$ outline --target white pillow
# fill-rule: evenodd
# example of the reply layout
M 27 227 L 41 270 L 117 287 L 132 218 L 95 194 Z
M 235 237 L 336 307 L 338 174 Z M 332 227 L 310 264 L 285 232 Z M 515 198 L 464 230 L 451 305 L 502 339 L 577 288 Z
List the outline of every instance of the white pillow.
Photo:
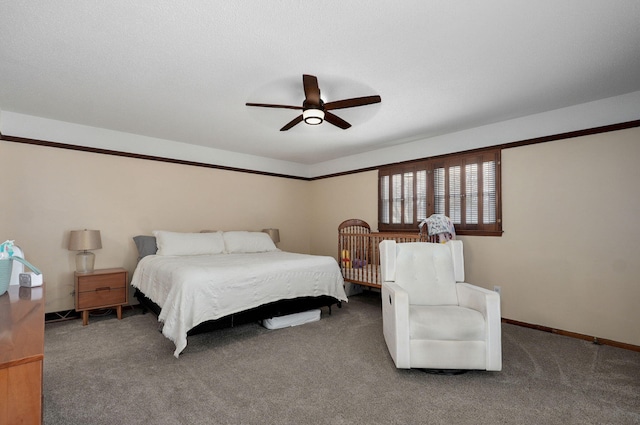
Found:
M 184 233 L 164 231 L 153 231 L 157 244 L 158 250 L 156 255 L 198 255 L 219 254 L 224 253 L 224 241 L 222 236 L 222 232 L 208 233 Z
M 277 251 L 278 249 L 269 235 L 263 232 L 235 231 L 223 232 L 223 235 L 226 253 L 251 253 L 260 252 Z

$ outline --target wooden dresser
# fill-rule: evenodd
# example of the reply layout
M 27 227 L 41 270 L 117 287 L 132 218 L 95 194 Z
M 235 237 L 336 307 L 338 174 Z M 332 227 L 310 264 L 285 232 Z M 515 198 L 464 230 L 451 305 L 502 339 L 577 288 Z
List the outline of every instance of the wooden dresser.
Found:
M 43 386 L 42 382 L 43 374 L 44 346 L 44 287 L 30 288 L 15 286 L 10 286 L 8 292 L 0 297 L 0 424 L 41 424 L 43 412 Z

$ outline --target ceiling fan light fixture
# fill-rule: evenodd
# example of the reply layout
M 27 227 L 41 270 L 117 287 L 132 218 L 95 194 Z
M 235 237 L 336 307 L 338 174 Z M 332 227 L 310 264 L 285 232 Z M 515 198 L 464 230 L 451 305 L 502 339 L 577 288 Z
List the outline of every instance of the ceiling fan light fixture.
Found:
M 322 123 L 324 119 L 325 113 L 319 109 L 311 109 L 307 109 L 303 111 L 303 118 L 306 124 L 313 125 L 318 125 Z
M 309 125 L 320 125 L 325 121 L 341 129 L 345 130 L 351 127 L 351 124 L 336 115 L 331 111 L 338 109 L 342 109 L 368 105 L 381 102 L 381 97 L 376 95 L 345 99 L 331 102 L 325 104 L 321 98 L 317 79 L 314 75 L 303 74 L 303 85 L 305 96 L 302 106 L 256 103 L 247 102 L 246 105 L 249 106 L 302 110 L 302 114 L 297 116 L 279 130 L 285 132 L 303 121 Z

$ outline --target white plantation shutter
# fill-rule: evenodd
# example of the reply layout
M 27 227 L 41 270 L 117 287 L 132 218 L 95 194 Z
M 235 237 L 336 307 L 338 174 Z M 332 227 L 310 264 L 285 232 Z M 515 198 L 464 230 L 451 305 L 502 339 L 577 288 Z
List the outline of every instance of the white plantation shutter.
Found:
M 427 218 L 428 205 L 428 201 L 427 197 L 428 193 L 427 178 L 427 170 L 420 170 L 416 172 L 416 218 L 418 223 Z
M 477 224 L 479 218 L 478 203 L 479 199 L 478 190 L 478 163 L 465 164 L 465 222 L 468 224 Z
M 442 166 L 438 168 L 434 169 L 433 173 L 434 177 L 434 208 L 434 213 L 439 214 L 445 214 L 445 195 L 446 193 L 445 170 Z
M 461 207 L 462 203 L 461 194 L 461 166 L 452 166 L 448 168 L 449 176 L 448 182 L 449 186 L 449 207 L 446 215 L 452 220 L 454 224 L 461 224 Z
M 483 162 L 483 206 L 483 224 L 493 224 L 497 222 L 496 211 L 496 201 L 497 197 L 496 188 L 496 161 L 492 160 Z
M 391 222 L 394 224 L 401 224 L 402 222 L 401 218 L 402 204 L 402 174 L 393 174 L 392 177 L 392 187 L 391 191 L 392 197 L 392 205 L 391 214 L 392 218 Z
M 380 201 L 380 221 L 385 224 L 389 224 L 389 209 L 390 205 L 389 196 L 389 176 L 382 176 L 380 179 L 379 197 Z
M 414 190 L 413 192 L 414 184 L 413 172 L 409 172 L 404 174 L 403 199 L 403 208 L 404 212 L 403 217 L 403 223 L 408 224 L 412 224 L 414 221 Z

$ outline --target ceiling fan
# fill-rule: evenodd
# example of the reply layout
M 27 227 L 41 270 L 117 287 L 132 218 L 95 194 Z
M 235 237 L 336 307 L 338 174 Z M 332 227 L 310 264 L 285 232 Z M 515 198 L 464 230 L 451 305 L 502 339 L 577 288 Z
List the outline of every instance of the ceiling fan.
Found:
M 305 97 L 302 106 L 283 105 L 256 103 L 246 103 L 246 106 L 251 106 L 302 110 L 302 114 L 298 116 L 281 128 L 280 131 L 286 131 L 303 121 L 310 125 L 318 125 L 326 121 L 342 129 L 348 129 L 352 125 L 329 111 L 337 109 L 341 109 L 367 105 L 381 102 L 381 97 L 377 95 L 346 99 L 325 103 L 320 96 L 320 91 L 317 78 L 315 76 L 303 74 L 303 82 Z

